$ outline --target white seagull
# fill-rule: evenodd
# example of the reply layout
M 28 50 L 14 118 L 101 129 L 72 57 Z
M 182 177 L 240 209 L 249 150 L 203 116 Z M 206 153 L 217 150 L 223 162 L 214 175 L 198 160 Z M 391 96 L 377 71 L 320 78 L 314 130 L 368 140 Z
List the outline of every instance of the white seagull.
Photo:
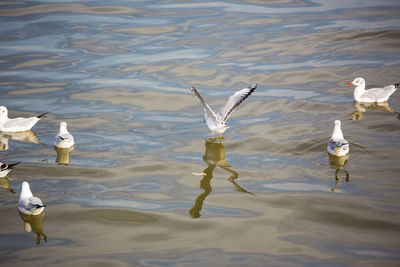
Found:
M 363 78 L 359 77 L 348 83 L 349 85 L 353 85 L 355 86 L 354 93 L 354 100 L 358 102 L 372 103 L 373 102 L 386 102 L 393 93 L 400 87 L 400 83 L 385 86 L 382 88 L 374 88 L 366 90 L 365 89 L 365 81 Z
M 253 93 L 256 88 L 257 88 L 258 84 L 257 83 L 238 91 L 229 97 L 226 103 L 222 106 L 217 114 L 213 111 L 200 95 L 194 87 L 190 87 L 192 92 L 200 101 L 203 106 L 205 114 L 205 121 L 208 127 L 212 133 L 212 140 L 214 140 L 214 133 L 218 133 L 220 136 L 220 140 L 222 137 L 222 133 L 229 127 L 225 123 L 232 113 L 247 97 Z
M 39 120 L 47 114 L 47 112 L 39 115 L 35 117 L 24 118 L 20 117 L 12 119 L 8 118 L 8 111 L 6 107 L 4 106 L 0 106 L 0 131 L 3 132 L 17 132 L 30 130 Z
M 60 123 L 60 126 L 59 133 L 56 135 L 54 145 L 58 148 L 69 148 L 73 146 L 74 144 L 74 137 L 68 132 L 67 127 L 67 123 L 63 121 L 63 122 Z
M 20 163 L 21 162 L 11 163 L 4 163 L 0 162 L 0 178 L 6 177 L 8 174 L 13 168 L 13 166 L 14 166 Z
M 24 181 L 22 184 L 22 188 L 20 196 L 18 205 L 19 207 L 19 211 L 24 214 L 31 215 L 37 215 L 41 213 L 44 209 L 47 206 L 37 197 L 33 196 L 28 182 Z
M 344 138 L 341 128 L 341 121 L 339 120 L 335 120 L 334 122 L 334 126 L 332 134 L 330 139 L 328 143 L 327 150 L 329 154 L 336 156 L 343 156 L 349 153 L 349 144 Z

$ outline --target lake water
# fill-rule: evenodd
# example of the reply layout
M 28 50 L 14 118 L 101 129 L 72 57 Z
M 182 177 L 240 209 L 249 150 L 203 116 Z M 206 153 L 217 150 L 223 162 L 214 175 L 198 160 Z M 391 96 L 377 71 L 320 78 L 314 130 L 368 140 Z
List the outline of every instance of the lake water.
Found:
M 400 1 L 320 1 L 316 0 L 180 1 L 25 1 L 0 1 L 0 105 L 8 106 L 10 117 L 29 116 L 50 112 L 29 133 L 1 135 L 1 162 L 22 161 L 6 178 L 0 179 L 0 262 L 3 266 L 214 266 L 400 266 L 400 120 L 400 92 L 396 92 L 385 106 L 352 104 L 353 87 L 348 82 L 359 76 L 366 78 L 367 87 L 400 83 Z M 210 132 L 203 122 L 203 109 L 188 89 L 193 85 L 216 111 L 233 92 L 256 82 L 259 88 L 231 116 L 222 142 L 209 142 Z M 21 182 L 30 181 L 32 191 L 47 204 L 45 213 L 35 218 L 19 215 L 17 207 Z M 345 138 L 350 142 L 350 158 L 334 162 L 327 157 L 326 146 L 335 119 L 341 120 Z M 76 141 L 74 149 L 59 155 L 52 145 L 61 121 L 66 121 Z

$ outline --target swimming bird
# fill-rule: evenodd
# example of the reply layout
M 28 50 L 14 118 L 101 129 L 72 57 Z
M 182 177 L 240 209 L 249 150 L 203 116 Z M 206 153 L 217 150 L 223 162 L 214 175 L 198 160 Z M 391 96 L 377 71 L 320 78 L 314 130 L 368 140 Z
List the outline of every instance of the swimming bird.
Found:
M 13 165 L 14 166 L 20 163 L 21 162 L 11 163 L 4 163 L 0 162 L 0 178 L 2 178 L 6 176 L 7 176 L 7 174 L 13 169 Z
M 73 146 L 74 144 L 74 137 L 68 132 L 67 127 L 67 123 L 63 121 L 63 122 L 60 123 L 60 128 L 58 134 L 56 135 L 54 145 L 58 148 L 69 148 Z
M 6 107 L 4 106 L 0 106 L 0 131 L 3 132 L 17 132 L 30 130 L 39 120 L 47 114 L 49 114 L 47 112 L 34 117 L 22 118 L 23 117 L 14 118 L 12 119 L 8 118 L 8 111 Z
M 247 97 L 253 93 L 256 88 L 257 88 L 258 84 L 257 83 L 238 91 L 229 97 L 226 103 L 222 106 L 217 114 L 213 111 L 200 95 L 194 87 L 190 87 L 192 92 L 199 100 L 203 106 L 205 114 L 205 121 L 208 127 L 212 133 L 212 140 L 214 140 L 214 134 L 217 133 L 220 135 L 219 138 L 222 139 L 222 133 L 230 127 L 225 124 L 232 113 Z
M 33 215 L 37 215 L 41 213 L 44 209 L 47 206 L 37 197 L 33 196 L 28 182 L 24 181 L 22 184 L 22 188 L 20 196 L 18 205 L 19 207 L 19 211 L 24 214 Z
M 349 142 L 344 139 L 343 134 L 341 128 L 341 121 L 339 120 L 335 120 L 334 122 L 334 126 L 332 134 L 330 139 L 328 143 L 327 150 L 329 154 L 336 156 L 343 156 L 349 153 Z
M 373 102 L 386 102 L 393 93 L 400 87 L 400 83 L 385 86 L 382 88 L 374 88 L 366 90 L 365 89 L 365 81 L 363 78 L 359 77 L 348 83 L 350 85 L 354 85 L 355 87 L 353 96 L 355 101 L 360 102 L 370 103 Z

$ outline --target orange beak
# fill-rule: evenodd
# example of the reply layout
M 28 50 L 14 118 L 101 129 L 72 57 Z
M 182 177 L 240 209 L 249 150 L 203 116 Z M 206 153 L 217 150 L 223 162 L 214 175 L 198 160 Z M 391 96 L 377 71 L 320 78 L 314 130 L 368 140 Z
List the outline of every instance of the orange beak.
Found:
M 353 85 L 353 82 L 348 82 L 349 85 Z

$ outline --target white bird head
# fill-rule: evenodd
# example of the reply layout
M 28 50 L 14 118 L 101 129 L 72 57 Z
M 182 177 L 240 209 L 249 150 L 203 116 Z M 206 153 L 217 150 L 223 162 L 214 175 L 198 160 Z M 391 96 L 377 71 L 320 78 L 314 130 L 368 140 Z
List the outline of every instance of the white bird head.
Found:
M 67 127 L 67 123 L 64 121 L 60 123 L 60 130 L 61 128 L 66 129 Z
M 334 122 L 334 126 L 331 138 L 334 139 L 344 139 L 343 134 L 341 128 L 341 121 L 339 120 L 335 120 Z
M 219 126 L 221 127 L 222 131 L 222 133 L 228 129 L 230 127 L 224 124 L 220 124 Z
M 359 77 L 353 80 L 353 81 L 348 83 L 349 85 L 353 85 L 357 87 L 365 87 L 365 80 L 363 78 Z
M 6 118 L 8 118 L 8 111 L 6 107 L 4 106 L 0 106 L 0 117 L 1 119 Z
M 20 199 L 32 197 L 33 196 L 28 182 L 24 181 L 22 184 L 21 195 L 20 194 Z

